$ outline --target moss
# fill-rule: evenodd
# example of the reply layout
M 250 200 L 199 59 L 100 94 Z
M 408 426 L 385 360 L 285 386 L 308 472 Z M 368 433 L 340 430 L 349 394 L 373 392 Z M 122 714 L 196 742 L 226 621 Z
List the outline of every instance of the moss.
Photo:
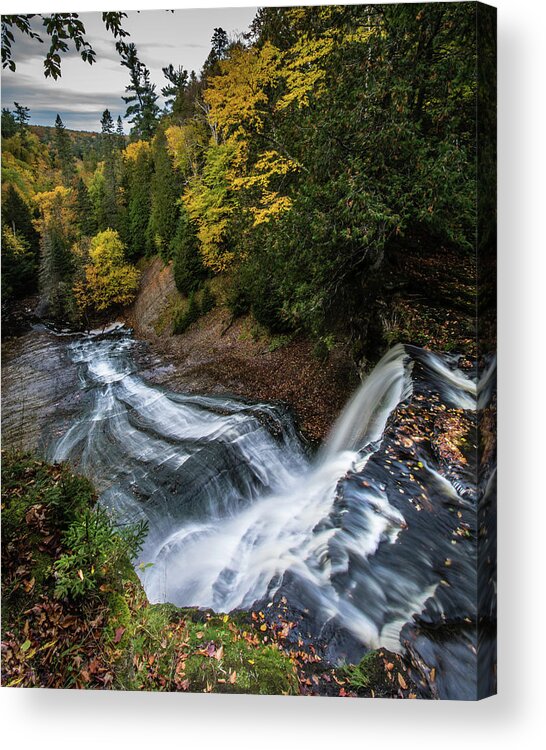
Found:
M 104 638 L 107 643 L 113 643 L 116 638 L 116 631 L 123 627 L 124 631 L 119 641 L 121 646 L 125 646 L 128 642 L 130 636 L 132 615 L 127 601 L 124 594 L 116 592 L 111 592 L 107 598 L 109 613 L 107 625 L 104 632 Z
M 212 616 L 204 623 L 191 623 L 188 629 L 188 640 L 191 654 L 185 662 L 185 673 L 192 691 L 208 691 L 232 693 L 269 694 L 296 694 L 298 690 L 298 683 L 295 669 L 289 658 L 274 645 L 268 645 L 260 642 L 254 634 L 233 623 L 227 615 Z

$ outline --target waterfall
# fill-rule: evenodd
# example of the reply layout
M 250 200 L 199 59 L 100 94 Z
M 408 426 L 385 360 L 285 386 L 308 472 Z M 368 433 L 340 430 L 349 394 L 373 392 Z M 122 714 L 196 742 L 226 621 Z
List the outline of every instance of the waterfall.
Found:
M 326 443 L 323 452 L 324 459 L 344 449 L 358 449 L 379 439 L 383 433 L 387 418 L 398 404 L 411 396 L 412 384 L 410 375 L 411 363 L 403 345 L 399 344 L 388 351 L 354 394 L 336 422 Z
M 308 613 L 317 633 L 330 624 L 366 647 L 383 646 L 402 651 L 401 632 L 415 618 L 441 622 L 475 612 L 476 585 L 474 525 L 476 489 L 465 485 L 467 474 L 450 476 L 424 438 L 411 435 L 403 424 L 428 423 L 436 413 L 473 414 L 476 407 L 476 383 L 457 367 L 456 360 L 412 347 L 395 346 L 382 359 L 354 393 L 315 460 L 310 460 L 287 412 L 277 405 L 228 398 L 174 393 L 146 382 L 138 373 L 131 356 L 132 338 L 119 330 L 107 336 L 81 336 L 69 344 L 70 355 L 78 371 L 86 405 L 62 437 L 51 445 L 51 457 L 70 461 L 95 481 L 103 504 L 127 520 L 146 519 L 150 531 L 136 567 L 150 601 L 231 611 L 286 594 L 293 606 Z

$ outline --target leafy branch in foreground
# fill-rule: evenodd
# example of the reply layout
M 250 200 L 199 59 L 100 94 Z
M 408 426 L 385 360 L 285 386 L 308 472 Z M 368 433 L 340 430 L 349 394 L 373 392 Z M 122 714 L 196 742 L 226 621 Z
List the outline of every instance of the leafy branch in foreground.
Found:
M 48 15 L 36 14 L 2 15 L 2 67 L 12 71 L 16 71 L 16 64 L 12 56 L 12 45 L 15 40 L 13 30 L 18 30 L 22 34 L 39 43 L 44 43 L 44 38 L 33 28 L 32 19 L 40 19 L 50 45 L 44 59 L 44 77 L 51 77 L 56 81 L 61 75 L 61 53 L 69 52 L 69 41 L 73 42 L 83 61 L 92 64 L 96 61 L 96 53 L 85 37 L 85 28 L 77 13 L 55 13 Z M 118 40 L 118 51 L 123 45 L 122 39 L 130 34 L 122 28 L 122 19 L 128 16 L 122 12 L 104 12 L 102 16 L 102 20 L 107 30 L 111 32 L 114 38 Z

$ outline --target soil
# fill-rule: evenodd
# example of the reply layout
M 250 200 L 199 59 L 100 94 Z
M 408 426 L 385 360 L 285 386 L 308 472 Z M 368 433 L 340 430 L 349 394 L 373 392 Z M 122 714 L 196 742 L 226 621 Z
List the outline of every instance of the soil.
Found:
M 125 320 L 134 329 L 136 337 L 148 343 L 151 358 L 149 370 L 143 373 L 149 381 L 177 390 L 234 395 L 255 400 L 282 401 L 291 407 L 301 430 L 311 442 L 316 443 L 324 439 L 358 382 L 357 371 L 347 352 L 340 349 L 331 351 L 326 361 L 320 361 L 313 353 L 313 343 L 301 336 L 295 337 L 272 351 L 272 341 L 266 337 L 254 338 L 250 330 L 253 322 L 246 316 L 233 321 L 227 307 L 217 307 L 190 326 L 184 334 L 172 335 L 172 311 L 182 299 L 176 290 L 170 267 L 164 265 L 160 259 L 154 258 L 143 269 L 141 290 L 134 304 L 125 312 Z

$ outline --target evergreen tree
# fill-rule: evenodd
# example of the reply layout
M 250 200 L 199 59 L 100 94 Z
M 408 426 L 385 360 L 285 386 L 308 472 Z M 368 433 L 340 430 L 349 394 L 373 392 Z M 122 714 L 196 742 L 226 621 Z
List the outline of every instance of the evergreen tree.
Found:
M 118 181 L 116 153 L 115 151 L 110 158 L 100 163 L 94 173 L 89 185 L 89 195 L 93 208 L 93 213 L 95 225 L 99 231 L 118 228 L 118 212 L 117 189 Z
M 57 164 L 62 173 L 63 181 L 65 185 L 69 184 L 75 173 L 74 155 L 73 155 L 70 137 L 66 131 L 64 124 L 59 114 L 57 114 L 55 122 L 55 149 Z
M 74 300 L 72 292 L 72 277 L 75 269 L 69 247 L 63 234 L 53 225 L 49 225 L 45 230 L 42 236 L 42 260 L 40 270 L 40 286 L 42 294 L 47 304 L 48 315 L 56 322 L 64 322 L 73 318 Z
M 110 156 L 114 146 L 114 134 L 115 128 L 113 119 L 109 110 L 105 109 L 101 118 L 101 144 L 102 158 L 107 160 Z
M 34 226 L 32 211 L 17 189 L 12 184 L 8 184 L 3 195 L 2 206 L 2 221 L 15 233 L 25 241 L 29 250 L 37 260 L 39 256 L 39 235 Z
M 188 71 L 179 66 L 176 70 L 171 63 L 170 65 L 161 69 L 168 82 L 168 84 L 161 89 L 161 93 L 165 98 L 165 112 L 168 113 L 178 114 L 181 107 L 188 84 Z
M 75 207 L 71 189 L 58 185 L 51 191 L 37 194 L 35 198 L 40 209 L 39 223 L 41 239 L 40 288 L 42 299 L 42 313 L 59 323 L 74 321 L 77 313 L 72 289 L 76 267 L 76 257 L 72 252 L 72 247 L 77 237 Z
M 216 27 L 211 40 L 211 50 L 203 66 L 202 77 L 205 80 L 218 72 L 218 63 L 222 60 L 226 58 L 229 48 L 229 41 L 227 33 L 220 27 Z
M 116 134 L 121 137 L 124 138 L 124 129 L 122 119 L 118 114 L 116 130 Z
M 76 209 L 77 221 L 81 234 L 88 237 L 93 235 L 97 231 L 97 227 L 95 218 L 94 209 L 88 190 L 82 178 L 79 178 L 76 188 Z
M 109 228 L 118 230 L 118 215 L 119 211 L 118 204 L 119 180 L 119 151 L 111 151 L 109 157 L 105 160 L 104 167 L 104 208 L 105 226 L 100 229 L 105 229 Z
M 104 134 L 114 134 L 114 122 L 110 112 L 108 109 L 105 109 L 102 115 L 101 120 L 101 132 Z
M 129 192 L 127 212 L 128 255 L 131 260 L 145 255 L 147 249 L 146 244 L 146 239 L 151 207 L 150 189 L 153 167 L 152 160 L 149 148 L 141 148 L 135 160 L 131 165 L 128 177 L 129 187 Z
M 13 136 L 17 131 L 17 123 L 14 116 L 11 111 L 7 108 L 2 108 L 1 121 L 1 132 L 2 138 L 9 138 Z
M 150 139 L 153 135 L 157 126 L 160 110 L 157 104 L 158 96 L 155 89 L 155 85 L 151 83 L 149 69 L 139 60 L 135 44 L 127 44 L 122 53 L 122 65 L 130 70 L 130 83 L 126 88 L 128 95 L 122 97 L 127 106 L 125 117 L 130 119 L 132 126 L 131 135 L 136 139 Z
M 28 123 L 30 119 L 30 111 L 28 107 L 20 105 L 18 102 L 14 102 L 15 107 L 14 118 L 17 124 L 19 132 L 23 134 L 27 131 L 28 127 Z
M 2 221 L 1 238 L 1 256 L 2 274 L 1 279 L 2 301 L 3 306 L 12 299 L 19 299 L 35 292 L 38 287 L 38 263 L 35 255 L 30 249 L 24 237 Z
M 181 210 L 178 222 L 176 234 L 172 242 L 171 255 L 174 259 L 173 270 L 174 279 L 178 290 L 184 295 L 188 295 L 198 289 L 202 282 L 207 276 L 207 271 L 203 265 L 199 250 L 195 229 L 185 210 Z
M 150 218 L 147 233 L 147 242 L 148 250 L 152 252 L 159 252 L 165 261 L 169 258 L 171 242 L 176 231 L 178 215 L 178 201 L 181 191 L 170 155 L 167 150 L 167 142 L 164 130 L 160 129 L 154 139 L 152 148 L 153 166 L 154 170 L 151 182 L 151 203 Z

